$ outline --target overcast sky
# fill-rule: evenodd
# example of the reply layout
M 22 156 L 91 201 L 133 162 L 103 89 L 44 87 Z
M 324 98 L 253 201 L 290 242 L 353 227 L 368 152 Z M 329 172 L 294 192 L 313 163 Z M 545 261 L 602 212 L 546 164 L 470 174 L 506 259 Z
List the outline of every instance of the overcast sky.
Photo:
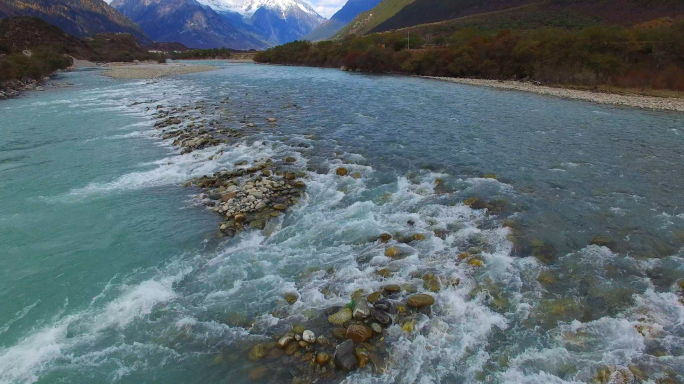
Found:
M 346 3 L 347 0 L 307 0 L 319 14 L 327 18 L 329 18 Z

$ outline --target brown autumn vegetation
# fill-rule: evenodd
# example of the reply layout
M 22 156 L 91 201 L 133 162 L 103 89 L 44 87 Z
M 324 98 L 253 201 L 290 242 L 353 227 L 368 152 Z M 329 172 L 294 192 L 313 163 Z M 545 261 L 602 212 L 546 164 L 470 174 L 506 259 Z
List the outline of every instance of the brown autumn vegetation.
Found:
M 594 86 L 605 85 L 624 88 L 684 90 L 684 22 L 665 23 L 659 28 L 626 27 L 598 25 L 579 29 L 547 28 L 532 30 L 504 30 L 492 32 L 466 28 L 449 35 L 434 36 L 428 46 L 421 36 L 411 35 L 409 51 L 407 34 L 401 33 L 378 33 L 360 37 L 348 37 L 338 42 L 327 41 L 316 43 L 298 41 L 269 49 L 254 56 L 256 62 L 325 67 L 345 67 L 350 70 L 381 73 L 399 73 L 434 76 L 529 80 L 562 85 Z

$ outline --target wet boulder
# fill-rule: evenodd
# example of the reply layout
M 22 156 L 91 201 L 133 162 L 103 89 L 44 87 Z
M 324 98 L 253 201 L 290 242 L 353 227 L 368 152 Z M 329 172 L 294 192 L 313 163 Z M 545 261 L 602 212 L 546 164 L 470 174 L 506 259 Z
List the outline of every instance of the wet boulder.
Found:
M 425 307 L 426 306 L 430 306 L 434 304 L 434 299 L 431 295 L 423 294 L 414 294 L 408 298 L 407 304 L 412 307 L 417 308 Z
M 353 312 L 353 318 L 358 320 L 362 320 L 367 318 L 370 314 L 370 309 L 365 299 L 359 299 L 355 301 Z
M 355 370 L 358 366 L 358 360 L 354 353 L 354 342 L 351 340 L 347 340 L 336 347 L 334 358 L 334 363 L 337 368 L 341 370 L 349 372 Z
M 330 316 L 329 315 L 328 321 L 333 324 L 337 324 L 340 325 L 352 319 L 352 310 L 346 307 L 341 310 Z
M 386 312 L 379 310 L 375 309 L 371 309 L 371 317 L 376 321 L 382 325 L 384 326 L 388 326 L 392 324 L 392 318 Z
M 362 324 L 353 324 L 348 327 L 346 333 L 346 338 L 353 340 L 356 344 L 362 343 L 366 341 L 372 337 L 373 333 L 372 329 Z

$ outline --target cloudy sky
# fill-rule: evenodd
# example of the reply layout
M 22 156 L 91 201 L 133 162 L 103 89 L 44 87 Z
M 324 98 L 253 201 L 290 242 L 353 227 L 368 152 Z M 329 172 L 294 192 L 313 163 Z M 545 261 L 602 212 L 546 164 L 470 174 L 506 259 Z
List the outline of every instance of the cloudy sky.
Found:
M 319 14 L 327 18 L 329 18 L 346 3 L 346 0 L 307 0 Z

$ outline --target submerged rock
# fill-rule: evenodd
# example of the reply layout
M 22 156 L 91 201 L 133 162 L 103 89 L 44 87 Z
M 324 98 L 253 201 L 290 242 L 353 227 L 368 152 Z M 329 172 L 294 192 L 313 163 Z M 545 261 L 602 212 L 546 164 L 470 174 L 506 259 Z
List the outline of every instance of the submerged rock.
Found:
M 339 176 L 346 176 L 348 173 L 348 169 L 344 168 L 345 167 L 341 167 L 336 170 L 336 174 Z
M 373 292 L 367 296 L 367 301 L 370 303 L 375 303 L 381 296 L 381 292 Z
M 383 285 L 383 290 L 389 294 L 401 292 L 401 287 L 397 284 L 389 284 L 384 286 Z
M 268 348 L 264 345 L 262 344 L 261 344 L 254 345 L 249 354 L 250 359 L 255 360 L 264 358 L 268 352 Z
M 401 252 L 399 248 L 395 246 L 391 247 L 389 247 L 385 252 L 385 256 L 392 258 L 397 258 L 399 255 L 400 257 Z
M 294 341 L 295 339 L 293 334 L 289 334 L 279 339 L 277 343 L 277 347 L 282 349 L 287 347 L 290 343 Z
M 348 340 L 338 345 L 335 351 L 334 360 L 335 365 L 338 369 L 349 372 L 355 370 L 358 366 L 358 360 L 354 353 L 354 343 L 352 340 Z
M 292 304 L 293 304 L 298 300 L 298 296 L 296 294 L 292 293 L 285 293 L 283 296 L 287 303 Z
M 414 294 L 408 298 L 407 304 L 412 307 L 419 308 L 426 306 L 430 306 L 434 304 L 434 299 L 431 295 L 423 294 Z
M 348 308 L 344 308 L 338 312 L 330 316 L 329 315 L 328 321 L 331 323 L 340 325 L 352 319 L 352 310 Z
M 320 365 L 322 366 L 326 364 L 330 361 L 330 355 L 327 353 L 323 352 L 319 352 L 316 357 L 316 362 Z

